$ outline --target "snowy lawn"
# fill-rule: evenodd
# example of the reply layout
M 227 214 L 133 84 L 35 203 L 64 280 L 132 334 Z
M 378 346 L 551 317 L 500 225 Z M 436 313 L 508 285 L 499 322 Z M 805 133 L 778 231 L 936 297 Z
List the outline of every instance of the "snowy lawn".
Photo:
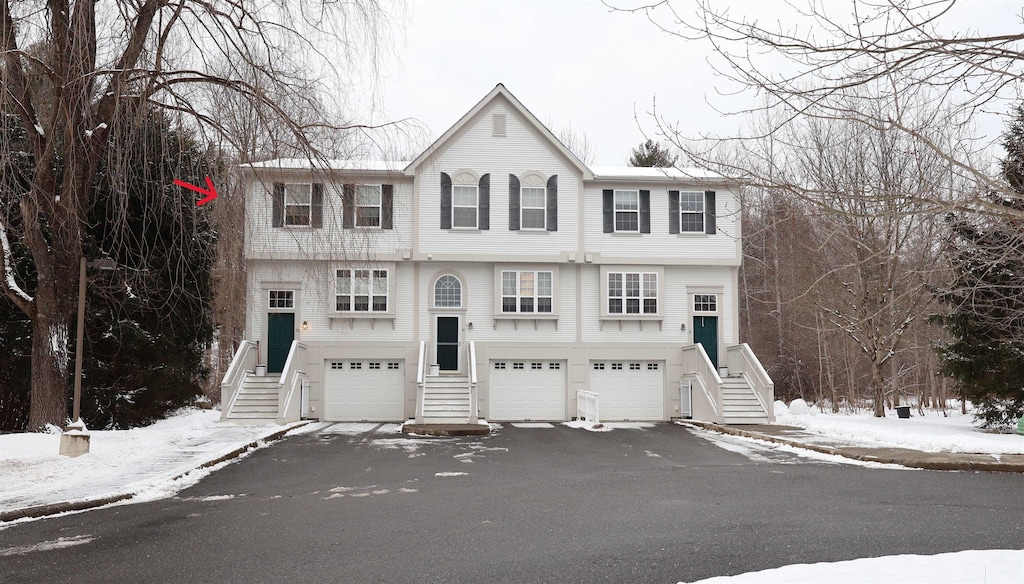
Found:
M 929 452 L 973 453 L 996 454 L 1024 454 L 1024 436 L 1012 434 L 999 434 L 987 432 L 975 426 L 971 415 L 963 415 L 958 412 L 950 412 L 947 418 L 941 413 L 926 409 L 923 417 L 914 409 L 910 419 L 899 419 L 893 411 L 884 418 L 875 418 L 868 412 L 856 414 L 840 414 L 822 413 L 815 408 L 801 415 L 789 414 L 781 402 L 776 402 L 776 424 L 800 427 L 815 436 L 814 443 L 845 446 L 905 448 Z
M 606 422 L 598 423 L 582 420 L 573 420 L 575 421 L 563 422 L 562 425 L 574 429 L 582 429 L 594 432 L 606 432 L 618 429 L 626 429 L 639 430 L 654 427 L 654 423 L 640 422 Z
M 1024 579 L 1024 550 L 971 550 L 930 556 L 920 555 L 900 555 L 859 559 L 832 563 L 800 564 L 728 577 L 718 577 L 702 580 L 692 584 L 819 584 L 825 582 L 833 584 L 1020 584 Z
M 74 458 L 58 456 L 60 433 L 25 433 L 0 435 L 0 512 L 54 503 L 95 499 L 130 493 L 137 501 L 170 496 L 208 474 L 208 470 L 191 472 L 184 480 L 174 480 L 178 476 L 247 444 L 283 430 L 287 426 L 241 426 L 219 422 L 220 412 L 211 410 L 182 410 L 177 414 L 146 427 L 120 431 L 91 431 L 90 453 Z

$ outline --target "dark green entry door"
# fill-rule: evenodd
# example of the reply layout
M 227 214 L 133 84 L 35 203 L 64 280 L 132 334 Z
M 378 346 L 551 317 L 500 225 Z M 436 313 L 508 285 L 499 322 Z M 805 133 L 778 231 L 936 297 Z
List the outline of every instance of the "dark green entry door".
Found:
M 437 324 L 436 353 L 438 363 L 441 371 L 458 371 L 458 361 L 459 317 L 437 317 Z
M 693 330 L 694 342 L 701 344 L 715 368 L 717 369 L 718 365 L 717 319 L 717 317 L 703 316 L 693 316 Z
M 268 313 L 268 320 L 267 373 L 281 373 L 283 369 L 292 343 L 294 339 L 294 313 Z

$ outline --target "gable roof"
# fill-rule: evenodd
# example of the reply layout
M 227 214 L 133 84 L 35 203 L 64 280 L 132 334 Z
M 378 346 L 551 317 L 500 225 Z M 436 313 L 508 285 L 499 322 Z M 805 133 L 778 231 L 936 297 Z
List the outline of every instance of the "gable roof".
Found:
M 405 174 L 415 174 L 416 170 L 424 161 L 437 152 L 451 139 L 462 131 L 465 126 L 486 107 L 496 100 L 502 98 L 531 125 L 574 166 L 582 173 L 584 179 L 593 179 L 593 172 L 581 161 L 503 85 L 500 83 L 470 110 L 405 168 Z

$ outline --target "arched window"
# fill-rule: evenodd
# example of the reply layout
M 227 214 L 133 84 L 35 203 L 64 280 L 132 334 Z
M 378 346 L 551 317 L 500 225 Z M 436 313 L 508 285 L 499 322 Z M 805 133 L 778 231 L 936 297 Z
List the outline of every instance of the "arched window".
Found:
M 443 275 L 435 282 L 434 297 L 434 306 L 438 308 L 461 308 L 461 283 L 454 275 Z

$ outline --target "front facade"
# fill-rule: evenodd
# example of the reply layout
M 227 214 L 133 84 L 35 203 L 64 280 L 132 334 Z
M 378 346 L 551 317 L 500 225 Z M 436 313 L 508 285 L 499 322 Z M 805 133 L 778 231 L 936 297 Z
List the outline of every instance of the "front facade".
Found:
M 414 162 L 337 162 L 318 169 L 303 161 L 278 160 L 247 166 L 246 254 L 248 269 L 247 339 L 225 381 L 224 417 L 244 419 L 307 417 L 331 421 L 442 421 L 448 417 L 501 421 L 574 419 L 584 397 L 596 394 L 601 420 L 664 420 L 685 416 L 712 421 L 769 421 L 772 384 L 738 334 L 737 276 L 741 258 L 740 212 L 735 184 L 705 172 L 668 169 L 586 167 L 500 84 Z M 277 410 L 259 413 L 252 400 L 263 382 L 268 406 L 277 382 Z M 748 389 L 730 398 L 729 382 Z

